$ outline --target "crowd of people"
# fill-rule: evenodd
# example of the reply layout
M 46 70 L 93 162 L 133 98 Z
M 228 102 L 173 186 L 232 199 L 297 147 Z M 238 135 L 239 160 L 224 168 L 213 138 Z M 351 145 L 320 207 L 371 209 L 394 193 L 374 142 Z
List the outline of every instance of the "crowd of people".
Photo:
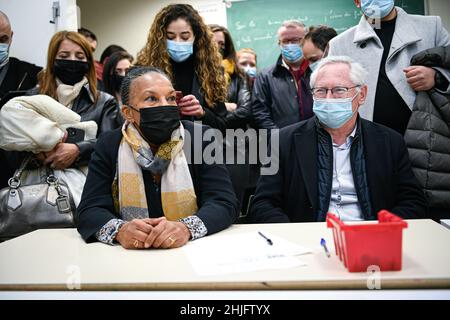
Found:
M 450 121 L 449 104 L 450 84 L 449 35 L 438 16 L 409 15 L 391 0 L 355 1 L 362 14 L 359 24 L 339 34 L 330 25 L 306 26 L 302 21 L 288 20 L 280 25 L 277 33 L 280 55 L 273 65 L 261 70 L 257 66 L 257 54 L 250 48 L 235 49 L 231 33 L 224 26 L 207 24 L 193 7 L 187 4 L 170 4 L 161 9 L 150 25 L 146 42 L 135 57 L 118 45 L 108 45 L 97 62 L 93 55 L 99 41 L 93 32 L 85 28 L 57 32 L 50 40 L 45 69 L 9 56 L 13 32 L 6 13 L 0 12 L 0 165 L 0 189 L 11 187 L 9 181 L 26 157 L 33 153 L 34 166 L 47 166 L 55 170 L 79 169 L 83 173 L 72 194 L 78 194 L 76 227 L 87 242 L 117 243 L 128 249 L 171 248 L 224 229 L 234 223 L 306 222 L 324 221 L 328 212 L 344 220 L 374 220 L 380 210 L 385 209 L 403 218 L 431 218 L 437 220 L 450 216 Z M 227 138 L 230 130 L 266 130 L 276 146 L 278 168 L 274 174 L 260 174 L 261 163 L 237 163 L 193 161 L 191 155 L 205 153 L 212 146 L 204 139 L 198 143 L 196 132 L 206 135 L 210 128 L 225 135 L 224 141 L 215 141 L 215 156 L 230 146 L 235 154 L 248 152 L 261 138 L 246 136 L 236 143 Z M 64 130 L 56 131 L 52 144 L 42 137 L 43 119 Z M 61 120 L 67 109 L 75 113 L 78 127 L 72 135 Z M 34 124 L 17 109 L 31 109 L 39 113 Z M 44 118 L 49 107 L 59 110 L 56 116 Z M 23 135 L 30 143 L 13 143 Z M 440 125 L 430 126 L 429 122 L 437 117 Z

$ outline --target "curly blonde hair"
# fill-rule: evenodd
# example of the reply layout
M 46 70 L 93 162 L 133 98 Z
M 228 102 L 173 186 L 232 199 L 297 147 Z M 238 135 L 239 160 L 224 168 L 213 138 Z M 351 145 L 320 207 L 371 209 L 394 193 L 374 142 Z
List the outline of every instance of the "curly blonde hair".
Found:
M 161 69 L 173 79 L 173 74 L 166 43 L 166 31 L 169 24 L 179 18 L 183 19 L 191 25 L 195 37 L 194 46 L 194 52 L 197 63 L 195 68 L 205 100 L 209 107 L 213 107 L 216 102 L 225 102 L 227 94 L 226 84 L 222 64 L 222 58 L 214 41 L 213 34 L 195 9 L 191 6 L 187 4 L 173 4 L 165 7 L 157 14 L 150 28 L 145 47 L 138 53 L 136 65 L 151 66 Z

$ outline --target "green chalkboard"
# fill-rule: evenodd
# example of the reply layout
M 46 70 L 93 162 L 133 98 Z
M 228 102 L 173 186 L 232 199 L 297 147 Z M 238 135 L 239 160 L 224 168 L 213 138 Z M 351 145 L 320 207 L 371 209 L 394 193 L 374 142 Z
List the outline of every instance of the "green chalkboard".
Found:
M 258 56 L 258 69 L 264 68 L 275 63 L 280 51 L 277 42 L 277 31 L 282 22 L 289 19 L 296 19 L 302 21 L 307 26 L 324 24 L 334 28 L 340 33 L 357 24 L 361 16 L 360 10 L 354 4 L 353 0 L 246 0 L 242 1 L 232 1 L 231 7 L 227 9 L 227 25 L 237 49 L 248 47 L 253 48 Z M 412 14 L 424 14 L 424 0 L 395 0 L 396 4 Z

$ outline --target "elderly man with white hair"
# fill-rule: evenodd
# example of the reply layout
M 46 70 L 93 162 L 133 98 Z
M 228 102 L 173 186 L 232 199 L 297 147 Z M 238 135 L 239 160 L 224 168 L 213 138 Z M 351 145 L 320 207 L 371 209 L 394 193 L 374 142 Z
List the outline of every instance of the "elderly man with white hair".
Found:
M 311 76 L 311 85 L 314 101 L 313 108 L 315 117 L 280 130 L 279 149 L 279 169 L 276 174 L 263 176 L 259 180 L 249 219 L 253 222 L 305 222 L 324 221 L 328 212 L 336 214 L 343 220 L 372 220 L 377 218 L 378 211 L 385 209 L 403 218 L 416 218 L 423 217 L 425 213 L 425 197 L 411 169 L 408 153 L 401 135 L 391 129 L 364 119 L 358 115 L 358 110 L 367 97 L 367 87 L 365 83 L 366 72 L 360 64 L 347 57 L 334 56 L 323 59 Z

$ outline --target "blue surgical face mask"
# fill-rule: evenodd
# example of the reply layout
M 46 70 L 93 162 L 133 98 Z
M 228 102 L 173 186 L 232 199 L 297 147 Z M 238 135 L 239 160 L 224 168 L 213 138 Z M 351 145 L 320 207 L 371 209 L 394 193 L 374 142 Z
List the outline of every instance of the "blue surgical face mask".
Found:
M 0 67 L 3 67 L 8 62 L 9 52 L 9 44 L 3 43 L 1 43 L 0 46 Z
M 352 109 L 352 103 L 353 99 L 357 96 L 359 92 L 354 95 L 354 96 L 349 98 L 335 99 L 318 99 L 314 98 L 313 111 L 321 123 L 325 125 L 326 127 L 334 129 L 340 128 L 343 125 L 352 117 L 354 113 Z
M 321 60 L 318 60 L 314 62 L 309 64 L 309 67 L 313 73 L 315 71 L 320 61 Z
M 299 61 L 303 56 L 303 52 L 301 46 L 298 44 L 287 44 L 281 46 L 281 52 L 284 59 L 291 63 L 294 63 Z
M 257 73 L 256 67 L 252 67 L 248 66 L 244 68 L 245 73 L 251 78 L 255 78 Z
M 394 0 L 361 0 L 361 9 L 364 14 L 365 15 L 373 19 L 380 19 L 385 17 L 391 12 L 394 7 Z
M 182 62 L 188 59 L 193 53 L 193 42 L 179 42 L 171 40 L 167 40 L 167 48 L 169 55 L 174 61 L 178 62 Z

